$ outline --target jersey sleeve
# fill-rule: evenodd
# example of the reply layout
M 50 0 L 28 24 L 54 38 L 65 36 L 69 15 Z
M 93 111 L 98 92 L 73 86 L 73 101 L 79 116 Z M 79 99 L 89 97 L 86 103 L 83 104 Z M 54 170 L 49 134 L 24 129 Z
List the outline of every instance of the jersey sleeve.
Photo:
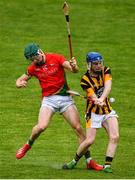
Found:
M 104 74 L 104 81 L 106 82 L 108 80 L 112 80 L 111 69 L 109 67 L 105 67 Z
M 58 60 L 60 65 L 62 65 L 66 60 L 66 59 L 63 55 L 59 55 L 59 56 Z
M 26 71 L 27 75 L 34 76 L 35 68 L 34 66 L 30 65 L 27 69 L 27 73 Z
M 89 81 L 86 75 L 84 75 L 81 79 L 80 84 L 83 90 L 86 91 L 89 87 L 90 89 L 90 85 L 88 81 Z

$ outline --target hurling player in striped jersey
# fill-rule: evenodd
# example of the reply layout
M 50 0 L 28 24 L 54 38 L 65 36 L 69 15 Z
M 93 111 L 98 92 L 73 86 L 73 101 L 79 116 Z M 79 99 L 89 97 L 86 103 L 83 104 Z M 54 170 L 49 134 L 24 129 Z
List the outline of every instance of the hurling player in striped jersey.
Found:
M 109 141 L 106 153 L 105 162 L 104 166 L 103 167 L 103 171 L 106 172 L 111 173 L 112 169 L 111 165 L 115 154 L 119 138 L 119 132 L 117 116 L 116 112 L 113 110 L 109 101 L 108 97 L 110 93 L 112 85 L 112 77 L 110 68 L 103 65 L 103 59 L 101 55 L 97 52 L 89 52 L 86 56 L 87 65 L 88 69 L 86 73 L 82 76 L 81 81 L 81 85 L 82 89 L 86 92 L 87 99 L 86 110 L 86 139 L 82 142 L 77 150 L 75 157 L 72 161 L 68 163 L 63 166 L 65 169 L 69 169 L 70 167 L 74 168 L 79 160 L 85 152 L 89 146 L 90 147 L 94 142 L 96 137 L 97 130 L 102 127 L 105 129 L 109 138 Z
M 67 92 L 69 88 L 66 79 L 65 73 L 65 69 L 73 73 L 78 73 L 78 67 L 76 61 L 74 57 L 69 61 L 62 55 L 54 53 L 50 53 L 44 52 L 40 49 L 38 45 L 34 43 L 31 43 L 26 46 L 24 52 L 24 56 L 32 63 L 28 66 L 26 74 L 21 75 L 16 82 L 16 86 L 19 88 L 27 87 L 28 82 L 34 75 L 38 79 L 41 87 L 42 93 L 42 101 L 39 113 L 38 122 L 33 128 L 31 135 L 28 140 L 26 144 L 25 144 L 17 151 L 16 156 L 17 159 L 21 159 L 32 146 L 34 142 L 42 132 L 46 130 L 48 126 L 53 115 L 57 112 L 63 115 L 66 120 L 71 126 L 74 130 L 78 138 L 80 143 L 84 141 L 85 137 L 80 121 L 79 114 L 72 98 Z M 99 165 L 94 162 L 91 166 L 92 169 L 98 170 Z M 85 154 L 86 160 L 90 158 L 90 152 L 88 149 Z

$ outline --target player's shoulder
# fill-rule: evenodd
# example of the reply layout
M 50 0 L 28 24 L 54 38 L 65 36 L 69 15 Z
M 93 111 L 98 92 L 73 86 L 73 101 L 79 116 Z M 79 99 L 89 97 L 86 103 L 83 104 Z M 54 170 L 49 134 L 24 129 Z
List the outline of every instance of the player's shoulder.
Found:
M 35 68 L 36 67 L 33 61 L 32 63 L 28 65 L 28 68 Z
M 89 77 L 89 73 L 88 70 L 82 75 L 81 79 L 83 79 L 87 77 Z
M 104 69 L 110 69 L 110 67 L 108 66 L 104 66 Z
M 110 67 L 106 66 L 104 66 L 103 69 L 104 73 L 109 72 L 111 71 Z
M 47 56 L 45 57 L 50 58 L 55 58 L 64 57 L 65 59 L 64 55 L 58 53 L 48 52 L 44 54 Z
M 56 53 L 47 53 L 46 56 L 46 62 L 51 63 L 55 63 L 61 65 L 66 61 L 66 59 L 63 55 Z
M 27 70 L 28 68 L 28 71 L 34 71 L 36 69 L 36 65 L 35 67 L 34 63 L 32 63 L 28 66 Z
M 88 70 L 82 75 L 85 76 L 89 77 L 89 71 Z

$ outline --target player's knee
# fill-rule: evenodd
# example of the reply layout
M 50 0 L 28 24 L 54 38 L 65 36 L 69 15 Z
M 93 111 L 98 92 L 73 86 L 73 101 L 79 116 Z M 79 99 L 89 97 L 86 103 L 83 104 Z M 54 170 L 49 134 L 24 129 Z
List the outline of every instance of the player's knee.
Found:
M 80 124 L 76 125 L 71 127 L 75 130 L 75 131 L 80 140 L 79 141 L 80 143 L 86 139 L 84 138 L 86 138 L 82 128 Z
M 115 134 L 115 135 L 110 136 L 110 141 L 113 143 L 118 143 L 119 139 L 119 134 Z
M 85 142 L 87 146 L 87 147 L 94 143 L 95 139 L 94 137 L 88 137 L 90 138 L 86 138 Z
M 94 135 L 93 137 L 91 136 L 87 137 L 86 136 L 85 142 L 85 146 L 89 147 L 90 145 L 94 143 L 95 139 Z
M 78 133 L 79 134 L 83 134 L 83 132 L 82 128 L 80 124 L 78 124 L 73 127 Z

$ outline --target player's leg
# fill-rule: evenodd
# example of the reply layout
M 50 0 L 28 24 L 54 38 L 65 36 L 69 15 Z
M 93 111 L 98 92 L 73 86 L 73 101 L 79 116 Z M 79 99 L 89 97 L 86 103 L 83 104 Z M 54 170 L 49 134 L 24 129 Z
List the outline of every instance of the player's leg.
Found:
M 31 147 L 34 142 L 38 137 L 41 133 L 42 132 L 48 127 L 50 121 L 53 114 L 53 110 L 47 107 L 41 107 L 39 114 L 38 122 L 37 125 L 36 125 L 33 127 L 31 135 L 27 143 L 21 148 L 17 151 L 16 156 L 17 159 L 21 159 Z
M 104 127 L 109 137 L 109 142 L 107 148 L 105 162 L 105 166 L 104 171 L 107 172 L 112 172 L 111 166 L 112 162 L 113 159 L 115 154 L 119 138 L 119 132 L 118 121 L 116 117 L 112 117 L 108 118 L 103 124 L 103 128 Z
M 79 136 L 80 140 L 80 145 L 78 149 L 74 159 L 70 162 L 64 165 L 63 168 L 66 169 L 71 169 L 75 167 L 80 158 L 84 155 L 85 155 L 87 163 L 87 167 L 88 169 L 92 168 L 98 170 L 100 169 L 101 171 L 101 165 L 100 167 L 96 167 L 99 166 L 94 162 L 95 161 L 90 159 L 92 159 L 88 150 L 89 146 L 94 142 L 96 135 L 96 129 L 91 129 L 90 127 L 87 131 L 87 137 L 88 138 L 84 139 L 84 134 L 81 126 L 80 121 L 79 115 L 76 108 L 74 109 L 73 107 L 75 106 L 70 106 L 65 113 L 63 113 L 64 116 L 67 121 L 68 121 L 72 128 L 74 128 L 77 135 Z M 71 115 L 75 114 L 74 115 L 74 116 Z M 91 164 L 90 162 L 91 160 Z M 88 165 L 89 163 L 89 167 Z
M 77 154 L 80 156 L 82 156 L 87 149 L 94 143 L 96 135 L 96 129 L 94 128 L 87 128 L 86 131 L 86 138 L 80 145 L 77 151 Z
M 83 141 L 82 142 L 79 146 L 75 155 L 74 159 L 68 163 L 64 164 L 63 169 L 73 169 L 76 165 L 82 156 L 86 153 L 88 148 L 89 148 L 90 144 L 94 143 L 93 142 L 93 139 L 91 138 L 89 139 L 88 137 Z M 89 156 L 86 160 L 86 161 L 89 160 L 89 162 L 92 158 Z M 88 136 L 88 131 L 89 131 L 90 133 L 90 128 L 89 130 L 88 129 L 87 134 Z
M 81 157 L 87 149 L 88 148 L 94 143 L 96 136 L 97 130 L 96 128 L 86 127 L 86 138 L 80 145 L 77 151 L 77 155 L 78 153 Z M 88 158 L 86 160 L 86 168 L 89 169 L 94 169 L 98 171 L 99 171 L 103 169 L 103 166 L 100 165 L 95 162 L 92 158 L 92 157 Z
M 69 106 L 66 110 L 66 111 L 63 112 L 63 115 L 67 122 L 68 122 L 75 132 L 79 139 L 79 143 L 81 143 L 83 140 L 84 142 L 85 136 L 82 126 L 81 126 L 79 114 L 75 105 L 73 104 Z
M 35 140 L 40 134 L 42 132 L 46 129 L 47 129 L 48 126 L 50 121 L 53 114 L 52 108 L 51 110 L 49 107 L 43 107 L 40 109 L 38 121 L 37 125 L 36 125 L 33 127 L 31 135 L 29 141 L 30 139 L 30 145 L 32 145 Z
M 73 104 L 72 104 L 66 109 L 67 110 L 63 112 L 63 115 L 66 120 L 70 125 L 72 127 L 76 134 L 79 139 L 79 144 L 85 140 L 85 134 L 84 134 L 82 126 L 81 126 L 79 114 L 75 105 Z M 75 161 L 74 159 L 70 162 L 66 164 L 64 164 L 62 168 L 65 169 L 72 169 L 76 166 L 77 162 L 81 157 L 79 157 L 76 153 Z M 87 151 L 87 156 L 90 157 L 90 153 L 91 152 Z

